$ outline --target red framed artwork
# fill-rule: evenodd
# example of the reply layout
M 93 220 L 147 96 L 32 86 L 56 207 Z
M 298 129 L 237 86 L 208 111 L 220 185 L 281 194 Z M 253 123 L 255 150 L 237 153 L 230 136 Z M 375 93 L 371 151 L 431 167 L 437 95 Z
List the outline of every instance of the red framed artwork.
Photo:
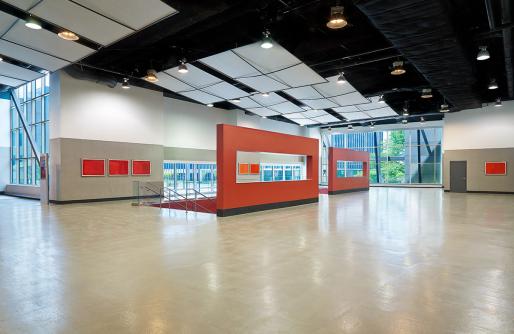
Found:
M 507 173 L 507 165 L 505 161 L 501 162 L 485 162 L 485 175 L 506 175 Z
M 109 172 L 109 176 L 128 176 L 129 174 L 129 160 L 125 160 L 109 159 L 108 164 Z
M 250 174 L 260 174 L 260 164 L 250 164 Z
M 105 159 L 81 159 L 81 175 L 84 177 L 94 177 L 105 176 Z
M 148 160 L 133 160 L 132 163 L 132 175 L 139 176 L 147 176 L 151 175 L 151 162 Z
M 250 164 L 246 163 L 239 163 L 238 166 L 238 174 L 247 175 L 245 174 L 250 174 Z

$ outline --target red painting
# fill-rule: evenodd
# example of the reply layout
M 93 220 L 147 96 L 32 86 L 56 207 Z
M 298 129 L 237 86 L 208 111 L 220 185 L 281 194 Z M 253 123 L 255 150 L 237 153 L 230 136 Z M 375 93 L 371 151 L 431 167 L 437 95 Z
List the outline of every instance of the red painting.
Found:
M 147 160 L 133 160 L 132 163 L 132 175 L 143 176 L 147 176 L 151 175 L 151 162 Z
M 239 163 L 238 173 L 243 175 L 251 173 L 250 172 L 250 165 L 247 163 Z
M 109 160 L 109 175 L 112 176 L 128 176 L 129 174 L 129 160 Z
M 260 164 L 251 164 L 250 167 L 250 174 L 260 174 Z
M 506 175 L 507 171 L 507 169 L 506 162 L 486 162 L 485 165 L 485 174 L 488 175 Z
M 81 163 L 82 175 L 83 176 L 105 176 L 105 160 L 103 159 L 82 159 Z

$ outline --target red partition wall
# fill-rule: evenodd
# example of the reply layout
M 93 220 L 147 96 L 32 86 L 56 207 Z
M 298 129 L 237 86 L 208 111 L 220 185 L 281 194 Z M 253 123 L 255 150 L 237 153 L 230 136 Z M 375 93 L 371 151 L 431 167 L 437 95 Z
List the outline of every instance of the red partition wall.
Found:
M 318 202 L 318 140 L 309 138 L 223 124 L 217 124 L 217 216 L 226 216 L 276 208 Z M 296 181 L 263 182 L 245 183 L 236 183 L 237 166 L 237 151 L 279 153 L 302 155 L 307 156 L 306 163 L 306 180 Z
M 329 149 L 328 164 L 329 168 L 328 187 L 328 192 L 330 195 L 354 191 L 365 190 L 369 190 L 369 152 L 357 151 L 349 149 L 336 148 L 330 147 Z M 359 177 L 337 178 L 337 161 L 363 161 L 363 176 Z

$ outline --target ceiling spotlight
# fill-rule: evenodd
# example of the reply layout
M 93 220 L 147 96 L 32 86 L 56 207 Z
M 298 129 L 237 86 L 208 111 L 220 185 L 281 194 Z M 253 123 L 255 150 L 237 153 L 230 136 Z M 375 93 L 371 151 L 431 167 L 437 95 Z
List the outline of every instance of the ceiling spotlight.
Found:
M 498 97 L 495 102 L 494 106 L 497 107 L 502 107 L 502 101 L 500 97 Z
M 185 58 L 181 60 L 179 65 L 178 68 L 178 72 L 182 74 L 188 73 L 188 69 L 186 64 L 186 60 Z
M 420 123 L 424 123 L 425 121 L 424 117 L 421 117 L 420 119 Z
M 266 118 L 268 117 L 265 116 L 260 116 L 265 119 Z
M 25 26 L 31 29 L 38 30 L 42 29 L 40 22 L 31 16 L 25 21 Z
M 378 103 L 383 104 L 385 103 L 384 96 L 385 95 L 380 95 L 379 100 L 378 98 Z
M 260 46 L 265 49 L 269 49 L 273 47 L 273 42 L 270 36 L 270 33 L 267 29 L 264 33 L 264 36 L 261 42 Z
M 0 55 L 0 62 L 4 61 L 3 60 L 3 59 Z
M 442 105 L 441 103 L 440 112 L 442 113 L 446 113 L 450 111 L 448 104 L 444 103 Z
M 353 130 L 353 128 L 352 124 L 349 124 L 347 128 L 349 130 Z
M 406 125 L 408 122 L 408 120 L 407 119 L 403 119 L 402 122 L 402 124 Z
M 130 80 L 127 78 L 123 78 L 123 82 L 121 86 L 122 89 L 130 89 L 130 86 L 128 82 Z
M 487 46 L 479 46 L 479 51 L 477 55 L 476 59 L 482 61 L 482 60 L 486 60 L 490 58 L 490 54 L 488 50 L 487 51 Z
M 369 126 L 370 129 L 374 129 L 374 122 L 371 122 Z
M 403 108 L 403 114 L 404 116 L 408 116 L 409 114 L 409 106 L 408 101 L 405 101 Z
M 211 107 L 215 106 L 211 103 L 206 104 L 207 107 Z
M 262 95 L 262 97 L 269 97 L 269 93 L 268 92 L 264 92 L 260 95 Z
M 239 103 L 242 101 L 238 98 L 234 98 L 236 99 L 230 99 L 229 102 L 235 103 Z
M 489 84 L 488 87 L 489 90 L 493 90 L 498 89 L 499 86 L 498 85 L 496 81 L 496 79 L 491 79 Z
M 344 11 L 344 7 L 342 6 L 332 6 L 330 9 L 330 15 L 329 20 L 326 25 L 328 28 L 333 29 L 340 29 L 346 26 L 347 26 L 348 23 L 343 13 Z
M 159 81 L 157 77 L 157 73 L 156 70 L 152 69 L 148 69 L 150 70 L 147 70 L 147 75 L 143 79 L 149 82 L 154 83 Z
M 391 72 L 391 75 L 401 75 L 405 73 L 406 73 L 406 71 L 403 66 L 404 66 L 404 62 L 402 61 L 394 61 L 393 64 L 393 68 Z
M 332 131 L 332 128 L 330 127 L 329 126 L 328 131 Z
M 75 41 L 79 40 L 79 36 L 74 33 L 70 31 L 62 31 L 58 33 L 58 37 L 59 37 L 65 40 L 70 41 Z
M 425 99 L 430 98 L 434 97 L 433 96 L 432 91 L 432 89 L 428 88 L 424 88 L 426 89 L 422 89 L 422 93 L 421 98 Z
M 346 80 L 344 76 L 344 72 L 341 72 L 337 79 L 337 84 L 342 84 L 346 83 Z

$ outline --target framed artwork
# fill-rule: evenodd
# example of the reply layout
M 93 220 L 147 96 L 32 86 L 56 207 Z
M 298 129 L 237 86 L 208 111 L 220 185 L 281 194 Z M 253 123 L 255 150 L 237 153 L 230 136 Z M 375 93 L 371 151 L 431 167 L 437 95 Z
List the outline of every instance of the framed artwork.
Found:
M 260 164 L 250 164 L 250 174 L 260 174 Z
M 132 175 L 137 176 L 147 176 L 151 175 L 151 162 L 148 160 L 132 160 Z
M 81 175 L 84 177 L 96 177 L 105 176 L 105 159 L 81 159 Z
M 246 163 L 239 163 L 238 166 L 238 174 L 247 175 L 245 174 L 250 174 L 250 164 Z
M 129 174 L 129 160 L 108 159 L 109 176 L 128 176 Z
M 485 162 L 485 175 L 506 175 L 507 173 L 507 165 L 506 161 L 502 161 L 504 162 Z

